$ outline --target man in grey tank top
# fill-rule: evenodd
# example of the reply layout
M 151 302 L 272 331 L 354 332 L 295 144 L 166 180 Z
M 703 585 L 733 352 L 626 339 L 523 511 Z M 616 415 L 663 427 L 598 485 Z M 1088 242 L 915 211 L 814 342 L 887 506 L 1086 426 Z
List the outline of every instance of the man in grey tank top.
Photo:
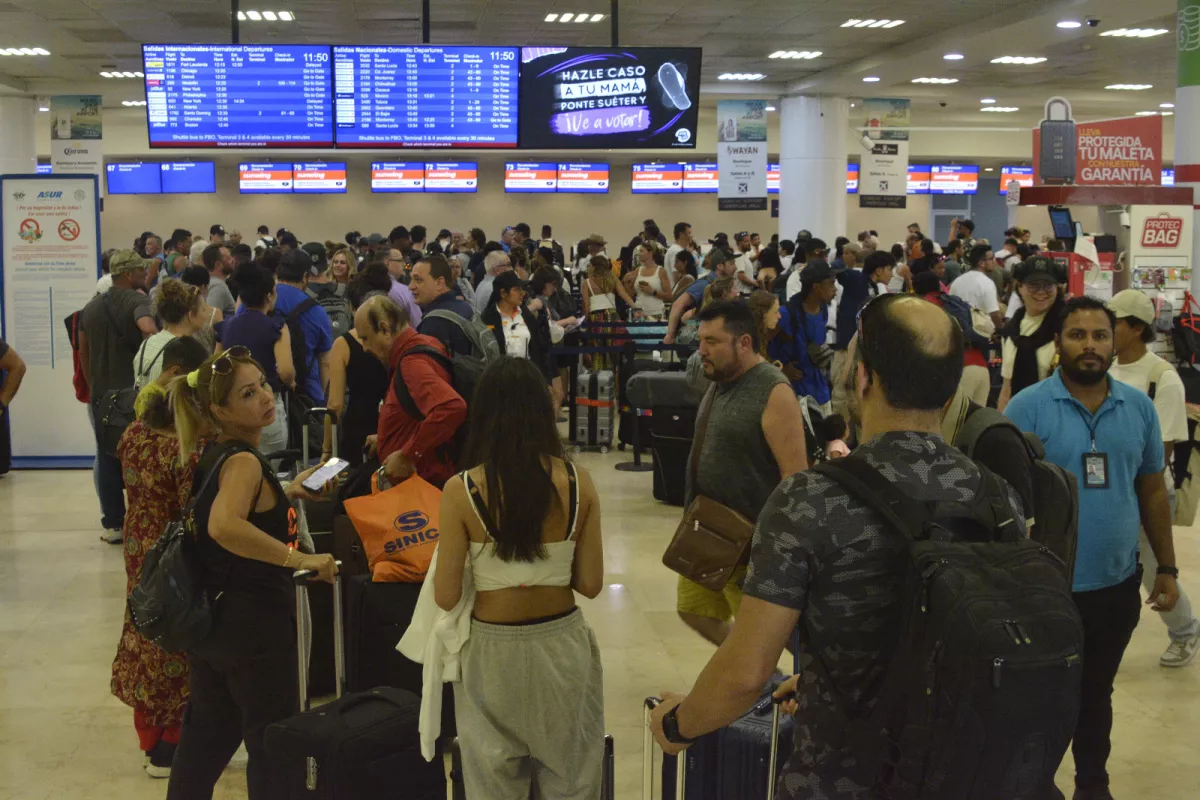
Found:
M 760 355 L 757 328 L 752 310 L 742 301 L 713 303 L 699 314 L 699 352 L 706 377 L 714 384 L 704 404 L 712 404 L 703 441 L 695 440 L 689 462 L 685 506 L 699 493 L 755 521 L 771 493 L 783 478 L 807 468 L 803 420 L 799 404 L 786 377 Z M 741 599 L 741 585 L 747 572 L 745 563 L 737 568 L 723 592 L 713 592 L 681 576 L 678 583 L 677 610 L 684 622 L 718 647 L 728 634 Z M 690 465 L 694 459 L 697 468 L 694 486 Z M 697 423 L 697 437 L 703 420 L 703 407 Z

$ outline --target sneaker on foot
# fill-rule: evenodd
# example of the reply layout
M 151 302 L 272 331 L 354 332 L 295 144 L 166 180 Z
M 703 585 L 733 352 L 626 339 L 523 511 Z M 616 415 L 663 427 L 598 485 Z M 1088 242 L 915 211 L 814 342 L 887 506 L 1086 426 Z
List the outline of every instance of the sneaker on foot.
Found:
M 106 530 L 100 537 L 102 541 L 111 544 L 118 545 L 123 543 L 123 532 L 120 528 L 116 529 Z
M 160 741 L 149 753 L 149 762 L 144 768 L 149 777 L 160 779 L 165 779 L 170 777 L 173 760 L 177 745 Z
M 1172 641 L 1160 659 L 1160 666 L 1167 667 L 1181 667 L 1189 665 L 1195 658 L 1200 647 L 1200 633 L 1181 641 Z

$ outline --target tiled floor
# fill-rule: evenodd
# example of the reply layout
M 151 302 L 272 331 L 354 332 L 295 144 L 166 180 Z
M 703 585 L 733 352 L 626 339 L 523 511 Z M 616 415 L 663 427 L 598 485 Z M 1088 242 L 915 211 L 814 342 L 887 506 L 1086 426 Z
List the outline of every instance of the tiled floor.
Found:
M 99 542 L 98 515 L 90 474 L 83 472 L 18 472 L 0 480 L 0 798 L 71 800 L 78 798 L 162 798 L 166 787 L 144 775 L 129 710 L 109 694 L 110 666 L 123 616 L 124 574 L 120 549 Z M 680 510 L 654 502 L 650 493 L 651 474 L 619 472 L 612 467 L 626 455 L 580 455 L 579 461 L 593 472 L 603 500 L 608 588 L 594 601 L 584 603 L 585 612 L 598 636 L 604 658 L 607 726 L 616 739 L 618 798 L 641 797 L 641 700 L 650 693 L 689 686 L 713 650 L 683 626 L 674 613 L 675 577 L 659 564 Z M 1147 610 L 1128 650 L 1115 692 L 1117 718 L 1111 767 L 1113 793 L 1119 798 L 1194 798 L 1200 796 L 1200 763 L 1192 735 L 1200 735 L 1200 662 L 1181 670 L 1163 670 L 1156 661 L 1167 640 L 1161 623 Z M 1176 545 L 1186 582 L 1200 561 L 1195 532 L 1176 529 Z M 222 780 L 217 797 L 244 798 L 244 773 L 234 765 Z M 1070 763 L 1060 772 L 1060 785 L 1070 787 Z

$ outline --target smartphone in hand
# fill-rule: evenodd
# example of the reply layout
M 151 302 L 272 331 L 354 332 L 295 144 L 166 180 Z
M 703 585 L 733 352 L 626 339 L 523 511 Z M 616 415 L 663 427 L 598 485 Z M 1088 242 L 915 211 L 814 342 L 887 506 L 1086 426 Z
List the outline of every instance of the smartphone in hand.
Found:
M 302 487 L 315 494 L 319 494 L 327 483 L 333 479 L 349 466 L 349 462 L 342 459 L 335 458 L 328 461 L 302 482 Z

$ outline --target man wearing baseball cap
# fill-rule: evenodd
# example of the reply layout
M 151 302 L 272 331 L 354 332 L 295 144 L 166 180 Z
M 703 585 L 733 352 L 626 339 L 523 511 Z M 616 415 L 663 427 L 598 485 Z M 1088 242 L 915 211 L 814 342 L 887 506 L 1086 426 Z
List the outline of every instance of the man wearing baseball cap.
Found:
M 125 513 L 124 486 L 120 461 L 100 444 L 100 407 L 106 396 L 115 391 L 135 386 L 134 357 L 145 338 L 157 333 L 149 299 L 145 293 L 148 269 L 158 269 L 156 260 L 144 258 L 132 250 L 120 250 L 108 259 L 112 287 L 91 300 L 83 310 L 78 342 L 83 374 L 90 391 L 92 419 L 97 435 L 97 455 L 94 465 L 95 484 L 102 514 L 103 540 L 115 544 L 122 543 L 122 530 Z
M 1174 444 L 1189 441 L 1184 385 L 1175 367 L 1147 348 L 1155 341 L 1156 312 L 1153 301 L 1141 291 L 1130 289 L 1119 292 L 1107 305 L 1116 317 L 1114 332 L 1117 360 L 1109 370 L 1112 377 L 1148 394 L 1155 405 L 1169 468 Z M 1195 615 L 1181 586 L 1179 600 L 1173 610 L 1158 612 L 1168 631 L 1170 643 L 1160 659 L 1160 666 L 1181 667 L 1191 663 L 1200 647 L 1200 622 Z M 1140 532 L 1139 554 L 1144 568 L 1142 583 L 1148 592 L 1152 590 L 1157 564 L 1143 528 Z M 1176 496 L 1173 475 L 1168 471 L 1165 475 L 1169 501 L 1174 512 Z
M 210 244 L 224 244 L 226 239 L 226 232 L 223 226 L 219 224 L 213 224 L 210 228 Z
M 680 297 L 675 300 L 670 312 L 668 326 L 664 340 L 665 344 L 674 344 L 677 331 L 683 315 L 691 308 L 699 310 L 703 304 L 705 289 L 716 280 L 724 277 L 733 278 L 737 269 L 737 257 L 733 252 L 714 246 L 709 255 L 709 262 L 712 271 L 692 283 Z

